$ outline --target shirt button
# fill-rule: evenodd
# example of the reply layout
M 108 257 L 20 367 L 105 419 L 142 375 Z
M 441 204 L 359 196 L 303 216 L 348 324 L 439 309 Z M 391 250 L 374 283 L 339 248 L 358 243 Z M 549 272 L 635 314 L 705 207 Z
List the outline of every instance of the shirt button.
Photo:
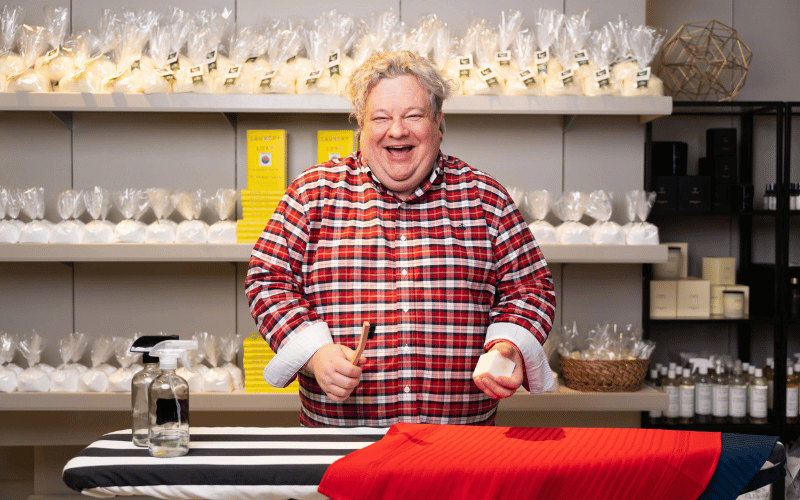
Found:
M 404 268 L 401 272 L 402 276 L 406 276 L 408 273 L 409 272 L 405 269 Z
M 410 346 L 406 345 L 403 346 L 403 351 L 407 353 L 411 351 L 411 350 Z
M 404 391 L 404 393 L 408 393 L 410 392 L 410 388 L 407 386 L 403 389 Z
M 402 241 L 406 241 L 406 237 L 404 234 L 400 236 L 400 240 Z

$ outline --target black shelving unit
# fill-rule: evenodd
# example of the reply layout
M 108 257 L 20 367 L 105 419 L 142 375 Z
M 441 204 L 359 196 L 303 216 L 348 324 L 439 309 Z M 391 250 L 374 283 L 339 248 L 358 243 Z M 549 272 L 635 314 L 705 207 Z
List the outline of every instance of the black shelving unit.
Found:
M 678 223 L 691 217 L 726 217 L 739 229 L 739 257 L 738 276 L 746 276 L 763 263 L 753 262 L 753 225 L 768 222 L 774 226 L 774 263 L 765 264 L 773 270 L 773 290 L 775 306 L 770 316 L 751 317 L 745 320 L 706 319 L 698 320 L 650 320 L 649 315 L 650 301 L 649 284 L 652 274 L 651 266 L 644 266 L 643 307 L 643 333 L 649 337 L 652 329 L 685 325 L 723 325 L 736 328 L 738 349 L 737 356 L 744 361 L 751 361 L 751 336 L 754 325 L 771 326 L 775 364 L 774 381 L 786 380 L 786 368 L 788 324 L 787 303 L 788 274 L 789 216 L 788 203 L 791 114 L 792 106 L 784 102 L 764 102 L 745 101 L 728 103 L 712 102 L 673 102 L 673 117 L 730 117 L 738 119 L 739 152 L 739 182 L 752 184 L 754 177 L 754 122 L 756 117 L 771 117 L 774 121 L 775 143 L 775 169 L 777 207 L 775 211 L 760 209 L 758 201 L 752 211 L 714 210 L 699 212 L 669 212 L 653 213 L 651 218 L 656 225 Z M 669 429 L 679 429 L 778 435 L 785 440 L 793 438 L 792 434 L 800 433 L 800 426 L 786 424 L 784 418 L 786 405 L 785 383 L 774 383 L 773 408 L 766 425 L 702 424 L 670 425 Z M 653 127 L 659 126 L 657 121 L 646 126 L 644 189 L 653 190 L 652 153 Z M 654 427 L 649 422 L 648 415 L 643 413 L 643 427 Z M 751 297 L 759 291 L 751 289 Z M 800 111 L 800 102 L 794 106 Z

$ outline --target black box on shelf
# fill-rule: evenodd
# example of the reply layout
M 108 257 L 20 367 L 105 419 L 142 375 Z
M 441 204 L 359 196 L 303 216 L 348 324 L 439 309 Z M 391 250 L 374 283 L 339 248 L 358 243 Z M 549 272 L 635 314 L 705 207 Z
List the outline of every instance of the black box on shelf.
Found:
M 736 192 L 734 188 L 738 186 L 727 184 L 715 184 L 712 204 L 713 211 L 724 212 L 736 211 L 734 204 Z
M 678 178 L 678 209 L 684 211 L 709 211 L 711 208 L 711 202 L 713 195 L 711 188 L 711 178 L 707 176 L 683 176 Z
M 687 174 L 687 166 L 688 144 L 684 142 L 660 141 L 654 141 L 652 144 L 652 167 L 653 176 L 682 176 Z
M 706 154 L 708 157 L 721 156 L 732 156 L 737 154 L 737 128 L 714 128 L 706 130 Z
M 751 212 L 753 209 L 754 187 L 752 184 L 737 184 L 733 186 L 730 186 L 731 190 L 731 198 L 732 210 L 736 212 Z
M 673 212 L 678 210 L 678 181 L 679 177 L 673 176 L 658 176 L 654 178 L 653 190 L 656 192 L 656 199 L 653 208 L 653 213 Z
M 775 265 L 754 264 L 746 268 L 739 269 L 739 280 L 750 287 L 750 313 L 751 317 L 755 316 L 766 317 L 773 317 L 775 313 Z
M 698 164 L 698 174 L 702 176 L 711 176 L 716 184 L 736 184 L 738 181 L 738 165 L 737 156 L 732 156 L 700 157 Z

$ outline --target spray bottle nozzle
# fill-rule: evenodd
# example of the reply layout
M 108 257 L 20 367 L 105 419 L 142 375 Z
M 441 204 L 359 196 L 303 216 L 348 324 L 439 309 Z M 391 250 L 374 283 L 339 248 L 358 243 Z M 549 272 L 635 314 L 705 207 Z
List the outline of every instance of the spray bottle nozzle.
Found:
M 159 358 L 159 362 L 161 370 L 172 370 L 177 368 L 177 358 L 180 357 L 185 368 L 194 374 L 194 370 L 189 360 L 188 350 L 198 350 L 198 343 L 194 340 L 166 340 L 155 345 L 150 352 L 151 356 Z

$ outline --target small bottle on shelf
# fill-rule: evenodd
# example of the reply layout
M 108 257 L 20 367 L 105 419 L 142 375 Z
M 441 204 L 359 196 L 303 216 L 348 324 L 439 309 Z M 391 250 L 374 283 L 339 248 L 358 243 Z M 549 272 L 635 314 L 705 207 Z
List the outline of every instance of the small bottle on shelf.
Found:
M 713 394 L 713 382 L 708 373 L 708 367 L 702 364 L 699 369 L 695 382 L 695 407 L 696 421 L 699 423 L 710 423 L 712 420 Z
M 798 378 L 795 374 L 793 366 L 787 366 L 786 398 L 786 423 L 790 424 L 794 424 L 798 423 Z
M 745 375 L 743 374 L 741 366 L 737 364 L 734 368 L 733 374 L 729 382 L 729 410 L 730 422 L 737 424 L 745 423 L 747 418 L 747 381 Z
M 649 421 L 651 425 L 657 425 L 661 422 L 663 414 L 662 410 L 649 410 Z M 659 370 L 655 368 L 650 370 L 650 382 L 657 388 L 661 387 L 661 382 L 659 376 Z
M 793 277 L 790 281 L 790 288 L 789 292 L 790 300 L 790 317 L 793 319 L 800 319 L 800 283 L 797 277 Z
M 691 369 L 687 367 L 688 368 L 683 368 L 682 377 L 678 380 L 678 384 L 680 391 L 680 418 L 679 423 L 684 424 L 690 424 L 694 422 L 695 412 L 695 399 L 696 387 L 691 375 Z
M 680 416 L 680 393 L 675 370 L 669 368 L 667 377 L 663 383 L 663 389 L 668 397 L 668 407 L 664 415 L 664 423 L 668 425 L 674 425 Z
M 750 410 L 750 414 L 749 422 L 756 424 L 763 424 L 767 423 L 767 384 L 761 368 L 757 368 L 749 387 Z
M 716 374 L 714 378 L 713 393 L 713 419 L 714 423 L 728 423 L 729 401 L 729 382 L 728 377 L 725 373 L 724 369 L 721 364 L 716 366 Z
M 773 398 L 774 388 L 774 358 L 769 356 L 766 360 L 766 363 L 763 368 L 764 377 L 767 381 L 768 391 L 768 408 L 772 409 Z

